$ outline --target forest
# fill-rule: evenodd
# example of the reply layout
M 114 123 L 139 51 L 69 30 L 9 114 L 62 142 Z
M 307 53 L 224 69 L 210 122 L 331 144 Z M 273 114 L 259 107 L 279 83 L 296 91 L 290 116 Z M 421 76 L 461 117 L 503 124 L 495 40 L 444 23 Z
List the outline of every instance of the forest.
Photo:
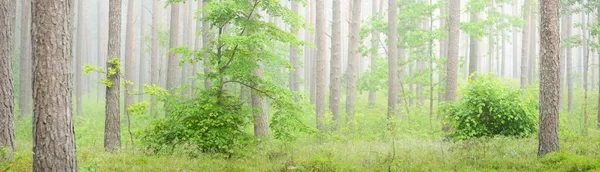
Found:
M 232 171 L 308 171 L 315 172 L 350 171 L 600 171 L 600 1 L 593 0 L 188 0 L 0 0 L 0 171 Z

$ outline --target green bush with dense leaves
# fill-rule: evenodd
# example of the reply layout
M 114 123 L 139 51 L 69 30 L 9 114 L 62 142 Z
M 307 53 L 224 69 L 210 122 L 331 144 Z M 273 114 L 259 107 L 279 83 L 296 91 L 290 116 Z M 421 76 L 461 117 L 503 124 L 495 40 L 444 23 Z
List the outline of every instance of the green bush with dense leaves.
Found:
M 462 96 L 456 103 L 447 105 L 444 109 L 445 114 L 452 127 L 451 136 L 459 140 L 471 138 L 488 137 L 500 135 L 507 136 L 526 136 L 536 131 L 536 122 L 537 103 L 524 93 L 518 88 L 511 86 L 507 80 L 502 80 L 490 75 L 483 75 L 471 81 L 463 92 Z
M 229 95 L 225 92 L 221 92 L 214 89 L 210 89 L 201 92 L 194 98 L 186 100 L 180 100 L 175 97 L 172 97 L 165 101 L 168 117 L 157 121 L 143 134 L 142 138 L 149 149 L 155 152 L 168 152 L 179 146 L 190 147 L 201 153 L 218 153 L 230 155 L 251 142 L 251 135 L 243 131 L 243 127 L 250 123 L 250 114 L 239 99 Z

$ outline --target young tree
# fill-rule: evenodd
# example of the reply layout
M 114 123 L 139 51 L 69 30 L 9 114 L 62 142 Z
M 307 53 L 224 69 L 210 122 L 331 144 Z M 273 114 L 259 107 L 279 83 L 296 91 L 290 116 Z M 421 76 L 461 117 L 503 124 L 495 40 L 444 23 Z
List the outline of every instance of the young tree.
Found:
M 450 0 L 449 5 L 449 13 L 450 13 L 448 22 L 449 26 L 448 51 L 447 59 L 446 78 L 446 96 L 445 100 L 452 102 L 456 101 L 456 92 L 458 85 L 457 79 L 458 67 L 459 42 L 460 34 L 460 0 Z
M 109 29 L 107 67 L 106 77 L 110 84 L 106 84 L 106 101 L 105 112 L 106 110 L 104 141 L 104 148 L 106 152 L 117 152 L 121 145 L 120 122 L 120 79 L 121 69 L 119 57 L 120 56 L 121 40 L 121 0 L 109 0 Z
M 31 33 L 32 37 L 33 74 L 34 105 L 33 122 L 33 171 L 77 171 L 77 168 L 73 119 L 71 90 L 72 88 L 72 63 L 71 24 L 72 12 L 70 6 L 69 1 L 59 1 L 33 0 L 32 5 L 32 26 Z
M 330 105 L 330 110 L 333 116 L 333 120 L 334 124 L 333 129 L 336 130 L 338 129 L 340 122 L 340 113 L 341 75 L 341 53 L 342 49 L 341 44 L 341 0 L 333 0 L 333 8 L 332 39 L 332 46 L 330 63 L 330 97 L 329 101 Z
M 31 47 L 31 34 L 30 30 L 31 26 L 31 0 L 22 0 L 21 3 L 22 10 L 21 17 L 21 44 L 19 80 L 20 80 L 19 85 L 20 86 L 19 93 L 19 105 L 20 113 L 19 118 L 22 118 L 32 113 L 32 84 Z
M 7 148 L 10 156 L 10 152 L 14 152 L 15 148 L 14 114 L 13 78 L 12 61 L 14 53 L 14 42 L 16 5 L 16 0 L 0 1 L 0 28 L 4 33 L 0 34 L 0 103 L 0 128 L 0 149 Z M 8 157 L 0 157 L 0 160 Z
M 317 128 L 322 132 L 326 132 L 325 113 L 325 89 L 326 75 L 325 71 L 326 63 L 326 54 L 327 44 L 326 39 L 327 35 L 326 30 L 327 24 L 326 26 L 325 5 L 325 1 L 320 0 L 316 0 L 316 16 L 320 16 L 316 18 L 316 20 L 317 56 L 317 62 L 315 66 L 317 67 L 316 94 L 316 110 Z
M 543 156 L 549 153 L 558 151 L 560 150 L 558 130 L 559 108 L 558 110 L 560 74 L 560 48 L 559 21 L 559 0 L 540 0 L 541 24 L 541 51 L 542 57 L 541 61 L 540 94 L 540 106 L 539 143 L 538 156 Z
M 136 27 L 134 23 L 135 17 L 135 0 L 128 0 L 127 10 L 126 43 L 125 47 L 126 53 L 124 58 L 125 62 L 124 68 L 125 80 L 131 81 L 133 82 L 135 78 L 135 57 L 134 53 L 135 27 Z M 127 117 L 128 113 L 128 107 L 134 103 L 133 90 L 133 84 L 129 83 L 130 84 L 126 84 L 125 89 L 124 108 L 124 112 Z
M 388 42 L 388 101 L 387 118 L 390 119 L 394 116 L 398 114 L 397 104 L 398 92 L 398 84 L 397 80 L 398 68 L 397 56 L 398 46 L 397 18 L 398 11 L 397 4 L 397 0 L 388 0 L 388 40 L 393 40 Z

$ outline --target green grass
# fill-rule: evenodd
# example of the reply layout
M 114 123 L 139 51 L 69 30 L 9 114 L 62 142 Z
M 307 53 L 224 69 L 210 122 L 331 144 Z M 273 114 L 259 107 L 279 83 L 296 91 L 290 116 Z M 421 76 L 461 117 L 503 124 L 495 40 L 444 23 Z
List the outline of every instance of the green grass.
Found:
M 549 155 L 541 159 L 537 157 L 537 137 L 519 138 L 499 137 L 456 142 L 446 139 L 440 129 L 440 122 L 435 117 L 430 121 L 426 105 L 409 109 L 410 114 L 405 115 L 403 119 L 394 121 L 395 131 L 386 131 L 386 97 L 380 93 L 376 107 L 367 108 L 366 95 L 360 95 L 355 119 L 350 125 L 343 125 L 341 131 L 321 137 L 306 135 L 300 136 L 298 140 L 292 142 L 272 141 L 259 145 L 249 146 L 242 156 L 230 159 L 205 154 L 193 158 L 185 156 L 179 151 L 172 155 L 153 155 L 145 152 L 136 137 L 132 146 L 127 129 L 127 124 L 123 123 L 122 140 L 123 150 L 116 154 L 103 153 L 104 105 L 96 103 L 94 99 L 84 99 L 84 116 L 75 118 L 78 165 L 81 171 L 258 171 L 478 171 L 600 171 L 600 131 L 594 128 L 597 100 L 597 94 L 590 96 L 589 109 L 590 122 L 587 136 L 581 135 L 582 124 L 581 111 L 582 100 L 577 99 L 575 111 L 569 116 L 563 115 L 561 121 L 561 153 Z M 17 122 L 17 150 L 12 159 L 0 163 L 0 171 L 32 171 L 32 149 L 31 118 Z M 158 117 L 152 115 L 132 117 L 132 132 L 137 133 L 142 132 L 149 123 Z M 314 118 L 312 114 L 306 114 L 307 125 L 314 125 Z M 576 96 L 583 91 L 577 90 Z

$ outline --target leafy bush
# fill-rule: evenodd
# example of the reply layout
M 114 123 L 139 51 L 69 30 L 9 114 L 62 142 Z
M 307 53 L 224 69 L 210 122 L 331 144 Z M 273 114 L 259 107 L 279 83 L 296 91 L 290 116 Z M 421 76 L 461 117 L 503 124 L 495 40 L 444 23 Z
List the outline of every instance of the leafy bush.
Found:
M 236 98 L 214 89 L 210 89 L 202 92 L 194 98 L 189 100 L 177 100 L 175 97 L 165 100 L 168 117 L 157 121 L 143 134 L 142 138 L 149 149 L 155 152 L 164 151 L 171 151 L 178 146 L 190 146 L 203 153 L 219 153 L 231 155 L 240 148 L 250 143 L 251 138 L 249 134 L 243 131 L 242 127 L 249 123 L 250 119 L 249 112 L 244 108 L 242 103 Z
M 453 104 L 449 104 L 444 108 L 444 112 L 447 116 L 452 127 L 451 136 L 457 139 L 463 139 L 492 136 L 500 135 L 509 136 L 526 136 L 534 132 L 536 127 L 536 121 L 537 103 L 530 98 L 532 96 L 524 96 L 520 89 L 510 86 L 507 81 L 498 79 L 490 75 L 483 75 L 474 80 L 471 80 L 459 101 Z

